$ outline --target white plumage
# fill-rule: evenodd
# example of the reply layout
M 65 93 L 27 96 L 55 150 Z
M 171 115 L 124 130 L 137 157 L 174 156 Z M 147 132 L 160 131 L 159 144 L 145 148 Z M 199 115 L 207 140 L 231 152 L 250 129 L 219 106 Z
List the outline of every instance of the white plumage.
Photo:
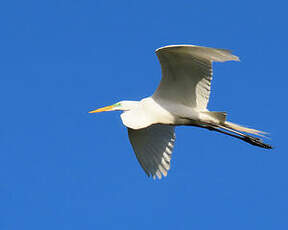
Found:
M 240 59 L 233 55 L 227 50 L 195 46 L 187 45 L 177 45 L 173 46 L 167 46 L 156 50 L 156 53 L 159 59 L 162 69 L 162 78 L 159 86 L 153 96 L 155 98 L 159 98 L 168 100 L 172 102 L 179 103 L 200 110 L 206 110 L 210 94 L 210 89 L 212 77 L 212 61 L 222 62 L 232 60 L 238 61 Z
M 156 177 L 161 178 L 162 173 L 165 177 L 167 174 L 167 172 L 170 168 L 170 162 L 175 140 L 174 126 L 170 126 L 158 124 L 155 124 L 143 129 L 136 130 L 128 128 L 128 132 L 129 138 L 137 158 L 140 164 L 148 176 L 152 175 L 154 179 Z
M 148 176 L 161 179 L 162 175 L 166 176 L 167 172 L 170 168 L 170 162 L 175 140 L 175 126 L 182 125 L 196 126 L 223 133 L 243 140 L 254 145 L 265 148 L 271 148 L 270 145 L 263 143 L 261 139 L 242 133 L 243 132 L 259 135 L 264 134 L 264 132 L 248 128 L 226 121 L 226 113 L 222 112 L 208 112 L 207 105 L 209 100 L 212 75 L 212 62 L 239 61 L 238 57 L 233 55 L 228 50 L 211 48 L 189 45 L 174 45 L 160 48 L 155 51 L 161 64 L 162 74 L 162 79 L 156 91 L 151 97 L 145 98 L 140 101 L 121 101 L 113 105 L 98 109 L 90 112 L 91 113 L 106 111 L 119 110 L 125 111 L 121 115 L 122 122 L 128 129 L 129 138 L 137 158 L 140 164 Z

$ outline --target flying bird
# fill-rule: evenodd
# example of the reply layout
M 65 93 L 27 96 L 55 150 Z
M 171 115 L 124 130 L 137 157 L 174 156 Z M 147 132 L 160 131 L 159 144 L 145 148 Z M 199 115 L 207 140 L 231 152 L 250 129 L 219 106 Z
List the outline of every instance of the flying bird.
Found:
M 88 112 L 93 113 L 119 110 L 123 111 L 121 117 L 123 124 L 127 127 L 129 139 L 139 162 L 147 175 L 152 177 L 161 179 L 162 176 L 166 176 L 170 166 L 171 156 L 175 141 L 175 126 L 194 126 L 203 128 L 225 134 L 242 140 L 253 145 L 268 149 L 272 148 L 270 145 L 266 144 L 258 137 L 250 135 L 263 136 L 265 132 L 241 126 L 226 120 L 226 113 L 210 111 L 206 108 L 209 100 L 212 75 L 212 62 L 239 61 L 238 57 L 231 54 L 230 50 L 212 48 L 190 45 L 171 45 L 159 48 L 155 51 L 161 64 L 162 76 L 159 86 L 152 96 L 145 98 L 140 101 L 121 101 L 105 107 Z

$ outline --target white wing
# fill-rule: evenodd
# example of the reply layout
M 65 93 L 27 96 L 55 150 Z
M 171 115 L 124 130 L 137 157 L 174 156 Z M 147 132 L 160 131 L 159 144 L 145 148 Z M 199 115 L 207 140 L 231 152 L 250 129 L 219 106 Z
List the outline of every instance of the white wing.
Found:
M 135 130 L 128 128 L 128 132 L 129 138 L 137 158 L 140 164 L 148 176 L 153 175 L 151 176 L 155 179 L 157 175 L 160 180 L 162 175 L 167 176 L 167 172 L 170 168 L 170 162 L 175 140 L 174 126 L 171 126 L 156 124 L 143 129 Z
M 159 98 L 176 103 L 178 103 L 205 111 L 209 100 L 212 75 L 212 61 L 222 62 L 232 60 L 239 60 L 237 56 L 232 55 L 230 51 L 222 49 L 218 49 L 188 45 L 176 45 L 174 46 L 168 46 L 157 49 L 156 52 L 160 62 L 162 70 L 162 78 L 159 86 L 152 97 L 156 99 Z

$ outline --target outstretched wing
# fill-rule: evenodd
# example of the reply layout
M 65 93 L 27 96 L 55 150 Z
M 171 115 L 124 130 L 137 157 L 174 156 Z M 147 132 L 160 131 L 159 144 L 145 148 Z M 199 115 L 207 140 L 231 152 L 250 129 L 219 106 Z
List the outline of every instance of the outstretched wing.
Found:
M 140 164 L 148 176 L 151 176 L 155 179 L 157 175 L 160 180 L 162 175 L 166 176 L 167 172 L 170 168 L 170 162 L 175 140 L 174 126 L 156 124 L 145 128 L 136 130 L 128 128 L 128 132 L 129 138 L 137 158 Z
M 160 62 L 162 70 L 162 78 L 159 86 L 152 97 L 156 99 L 158 98 L 173 102 L 178 103 L 201 110 L 206 110 L 209 99 L 212 76 L 212 61 L 223 62 L 232 60 L 239 61 L 238 57 L 231 54 L 231 52 L 227 50 L 204 47 L 189 45 L 175 45 L 173 46 L 168 46 L 157 49 L 156 53 Z

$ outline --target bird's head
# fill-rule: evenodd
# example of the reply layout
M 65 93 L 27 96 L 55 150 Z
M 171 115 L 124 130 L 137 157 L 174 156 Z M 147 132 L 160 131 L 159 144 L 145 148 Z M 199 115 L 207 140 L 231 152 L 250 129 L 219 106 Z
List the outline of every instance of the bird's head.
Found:
M 108 111 L 114 111 L 118 110 L 125 111 L 130 110 L 134 108 L 138 105 L 139 102 L 137 101 L 122 101 L 115 103 L 115 104 L 100 108 L 95 110 L 89 111 L 89 113 L 94 113 Z

